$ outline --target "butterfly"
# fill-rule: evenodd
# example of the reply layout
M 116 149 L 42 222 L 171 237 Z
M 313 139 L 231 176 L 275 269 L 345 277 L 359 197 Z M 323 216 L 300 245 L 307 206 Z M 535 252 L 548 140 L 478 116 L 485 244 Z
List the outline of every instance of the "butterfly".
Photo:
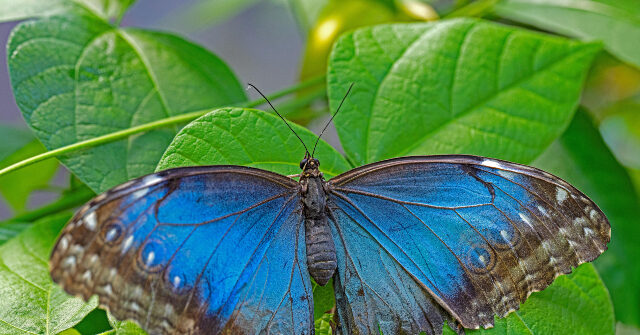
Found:
M 320 161 L 307 151 L 300 165 L 299 180 L 262 169 L 230 165 L 181 167 L 158 172 L 125 183 L 97 196 L 77 212 L 56 241 L 50 260 L 52 278 L 69 293 L 87 299 L 97 294 L 100 304 L 117 318 L 134 320 L 151 334 L 314 334 L 312 280 L 323 286 L 333 277 L 336 301 L 337 334 L 441 334 L 445 321 L 462 334 L 465 328 L 493 327 L 494 315 L 506 316 L 535 292 L 546 288 L 559 275 L 569 273 L 574 266 L 593 260 L 606 250 L 610 237 L 610 223 L 597 205 L 577 189 L 561 179 L 536 168 L 500 160 L 468 155 L 417 156 L 396 158 L 362 166 L 325 181 L 319 167 Z

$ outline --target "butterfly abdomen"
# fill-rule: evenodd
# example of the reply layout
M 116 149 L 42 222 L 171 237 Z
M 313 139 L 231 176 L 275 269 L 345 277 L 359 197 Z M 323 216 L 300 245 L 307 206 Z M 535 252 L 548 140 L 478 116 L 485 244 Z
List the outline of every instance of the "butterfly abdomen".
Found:
M 316 218 L 306 218 L 305 222 L 306 240 L 307 262 L 308 270 L 313 279 L 321 286 L 326 285 L 336 270 L 337 263 L 335 246 L 332 237 L 330 228 L 328 224 L 326 215 Z

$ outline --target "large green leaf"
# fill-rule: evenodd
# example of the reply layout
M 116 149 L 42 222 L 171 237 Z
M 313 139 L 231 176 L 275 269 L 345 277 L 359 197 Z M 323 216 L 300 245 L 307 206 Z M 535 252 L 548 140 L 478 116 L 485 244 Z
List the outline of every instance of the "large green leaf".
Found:
M 246 100 L 244 91 L 231 71 L 219 58 L 198 46 L 172 35 L 135 29 L 114 28 L 86 11 L 78 9 L 74 13 L 21 23 L 13 32 L 8 45 L 10 75 L 17 102 L 27 122 L 48 149 L 55 148 L 170 116 Z M 130 179 L 153 171 L 159 159 L 179 127 L 154 131 L 77 153 L 63 158 L 63 163 L 94 191 L 99 192 Z
M 58 168 L 58 163 L 52 159 L 14 172 L 8 175 L 0 177 L 0 192 L 11 207 L 17 212 L 22 212 L 26 207 L 28 198 L 32 191 L 46 187 Z M 41 143 L 34 138 L 28 131 L 13 127 L 0 125 L 0 138 L 2 138 L 0 145 L 0 168 L 2 168 L 45 151 Z
M 520 310 L 512 313 L 505 318 L 497 319 L 493 329 L 467 330 L 466 334 L 493 334 L 516 335 L 529 334 L 534 335 L 557 334 L 591 334 L 615 334 L 615 318 L 609 295 L 606 288 L 591 264 L 583 264 L 571 274 L 558 277 L 553 284 L 543 291 L 534 293 L 529 298 L 522 306 Z M 454 334 L 449 328 L 445 326 L 445 334 Z
M 329 62 L 328 81 L 331 110 L 335 110 L 350 84 L 356 83 L 335 122 L 345 153 L 358 165 L 396 156 L 417 154 L 470 153 L 521 162 L 531 161 L 562 133 L 570 121 L 578 102 L 584 77 L 599 46 L 540 34 L 476 20 L 465 19 L 423 24 L 398 24 L 359 29 L 342 37 L 335 45 Z
M 97 306 L 97 299 L 92 299 L 89 303 L 85 303 L 81 298 L 74 298 L 69 296 L 58 286 L 51 281 L 49 274 L 48 260 L 51 248 L 55 239 L 63 225 L 69 220 L 71 214 L 60 214 L 38 222 L 15 238 L 0 247 L 0 334 L 56 334 L 72 327 Z
M 587 40 L 601 40 L 609 52 L 623 60 L 640 67 L 640 13 L 640 2 L 636 0 L 505 0 L 498 3 L 495 8 L 497 14 L 506 18 L 532 25 L 547 30 Z
M 256 167 L 287 175 L 300 173 L 299 163 L 305 152 L 303 146 L 283 121 L 276 116 L 254 109 L 232 108 L 222 108 L 211 112 L 195 120 L 182 129 L 168 148 L 158 165 L 157 170 L 161 170 L 174 167 L 200 165 L 220 165 L 229 164 Z M 339 153 L 324 141 L 320 139 L 315 156 L 321 161 L 320 170 L 328 177 L 334 176 L 349 169 L 349 165 Z M 311 150 L 317 136 L 305 128 L 291 123 L 292 127 Z
M 640 325 L 640 247 L 637 240 L 640 235 L 640 220 L 638 216 L 640 201 L 629 177 L 625 170 L 615 159 L 603 141 L 598 131 L 584 113 L 578 113 L 566 133 L 549 148 L 534 164 L 563 178 L 577 187 L 597 203 L 610 220 L 612 227 L 612 235 L 609 249 L 594 262 L 611 294 L 618 320 L 631 324 Z
M 119 19 L 127 9 L 135 0 L 22 0 L 18 1 L 14 0 L 0 0 L 0 22 L 7 21 L 23 20 L 29 18 L 58 14 L 73 10 L 77 6 L 81 6 L 101 17 L 105 19 L 115 18 Z

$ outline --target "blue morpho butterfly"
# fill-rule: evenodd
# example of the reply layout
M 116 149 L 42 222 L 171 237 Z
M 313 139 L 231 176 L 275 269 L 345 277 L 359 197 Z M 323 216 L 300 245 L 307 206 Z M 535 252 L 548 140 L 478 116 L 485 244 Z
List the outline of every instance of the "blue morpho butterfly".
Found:
M 607 248 L 611 228 L 604 214 L 584 194 L 559 178 L 538 169 L 504 161 L 468 155 L 422 156 L 396 158 L 362 166 L 325 181 L 318 169 L 320 162 L 306 151 L 299 180 L 264 170 L 239 166 L 196 166 L 171 169 L 135 179 L 97 196 L 79 211 L 63 231 L 51 256 L 51 277 L 69 293 L 88 298 L 96 293 L 101 305 L 119 319 L 133 319 L 151 334 L 314 334 L 312 286 L 308 273 L 321 286 L 334 277 L 337 313 L 337 333 L 344 334 L 441 334 L 445 320 L 462 334 L 464 328 L 492 327 L 495 315 L 504 316 L 517 308 L 533 292 L 546 288 L 558 275 L 569 273 L 573 267 L 596 258 Z

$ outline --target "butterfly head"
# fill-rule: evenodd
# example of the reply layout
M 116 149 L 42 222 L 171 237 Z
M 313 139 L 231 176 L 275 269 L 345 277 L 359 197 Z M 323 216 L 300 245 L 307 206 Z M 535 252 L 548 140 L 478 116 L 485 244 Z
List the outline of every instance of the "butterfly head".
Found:
M 319 168 L 320 163 L 318 159 L 312 157 L 306 156 L 300 162 L 300 167 L 303 171 L 302 174 L 306 176 L 316 176 L 320 175 Z

